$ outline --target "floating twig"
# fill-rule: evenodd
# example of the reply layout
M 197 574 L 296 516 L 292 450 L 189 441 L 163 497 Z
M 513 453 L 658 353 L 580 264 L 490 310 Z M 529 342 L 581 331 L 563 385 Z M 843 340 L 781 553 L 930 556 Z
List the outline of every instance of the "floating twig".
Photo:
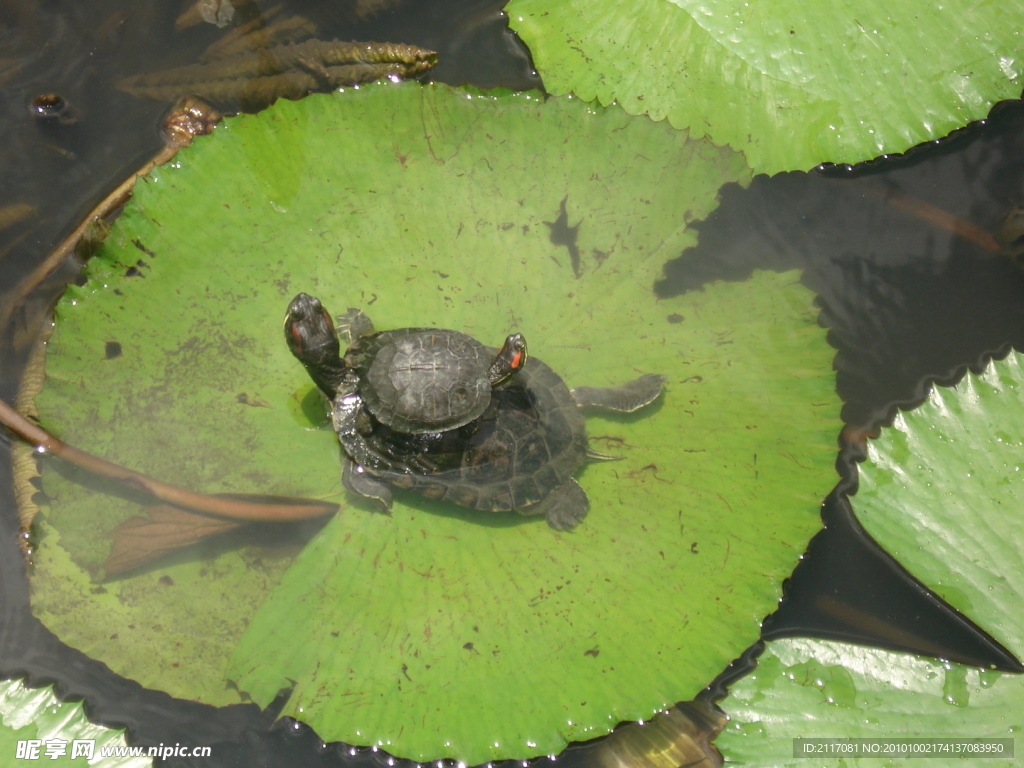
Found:
M 31 422 L 5 403 L 0 400 L 0 422 L 16 435 L 36 446 L 37 450 L 51 454 L 65 461 L 95 474 L 114 480 L 131 489 L 144 491 L 160 501 L 193 512 L 245 521 L 291 521 L 313 518 L 336 512 L 338 504 L 313 500 L 284 497 L 261 497 L 269 500 L 265 503 L 244 502 L 236 497 L 206 495 L 193 492 L 165 483 L 70 446 Z

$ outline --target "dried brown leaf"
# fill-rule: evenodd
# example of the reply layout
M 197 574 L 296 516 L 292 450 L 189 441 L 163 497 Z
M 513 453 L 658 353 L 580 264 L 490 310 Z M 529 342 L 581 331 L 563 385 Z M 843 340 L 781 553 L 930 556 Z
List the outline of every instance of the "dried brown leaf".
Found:
M 171 551 L 194 544 L 211 536 L 237 528 L 245 524 L 238 521 L 204 515 L 167 505 L 158 505 L 147 509 L 145 515 L 129 518 L 112 531 L 113 545 L 104 566 L 107 577 L 119 574 L 146 564 Z

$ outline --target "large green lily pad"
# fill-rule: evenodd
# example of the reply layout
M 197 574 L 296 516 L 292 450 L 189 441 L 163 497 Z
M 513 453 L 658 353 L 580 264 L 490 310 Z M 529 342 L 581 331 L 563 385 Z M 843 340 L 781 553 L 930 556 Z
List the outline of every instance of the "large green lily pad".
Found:
M 1024 521 L 1020 506 L 1024 461 L 1024 357 L 1013 351 L 1006 360 L 991 363 L 981 375 L 969 374 L 954 388 L 934 388 L 926 402 L 913 411 L 898 415 L 893 426 L 870 444 L 854 505 L 863 526 L 916 577 L 994 636 L 1019 658 L 1024 652 Z M 786 641 L 771 643 L 756 672 L 736 685 L 723 705 L 734 721 L 717 742 L 728 758 L 749 765 L 804 764 L 792 758 L 791 737 L 920 737 L 1007 738 L 1024 731 L 1024 678 L 908 656 L 834 643 Z M 914 765 L 950 765 L 948 757 L 914 761 Z M 840 765 L 837 759 L 816 764 Z
M 729 762 L 753 768 L 798 768 L 812 763 L 816 768 L 895 768 L 908 765 L 925 768 L 945 768 L 951 765 L 1007 765 L 1007 760 L 956 758 L 949 754 L 909 759 L 899 756 L 860 758 L 818 755 L 796 758 L 793 754 L 793 738 L 951 739 L 1014 738 L 1019 751 L 1019 735 L 1024 727 L 1022 681 L 1019 677 L 924 658 L 839 643 L 799 639 L 771 642 L 756 671 L 735 685 L 722 705 L 731 720 L 715 743 Z
M 823 162 L 854 163 L 885 153 L 901 152 L 984 116 L 996 101 L 1021 95 L 1021 48 L 1024 11 L 1013 3 L 925 2 L 880 3 L 875 0 L 829 0 L 812 4 L 795 0 L 770 0 L 754 3 L 737 0 L 637 0 L 628 3 L 575 0 L 553 4 L 539 0 L 512 0 L 507 7 L 511 25 L 529 46 L 547 88 L 555 94 L 571 93 L 606 105 L 615 102 L 632 114 L 645 114 L 742 152 L 757 173 L 807 169 Z
M 70 290 L 60 306 L 48 360 L 49 381 L 39 401 L 44 422 L 73 443 L 167 480 L 203 490 L 316 496 L 345 502 L 337 443 L 323 416 L 323 404 L 282 340 L 281 319 L 288 300 L 300 289 L 320 296 L 334 312 L 361 305 L 381 328 L 423 324 L 458 328 L 494 344 L 515 328 L 528 336 L 531 351 L 575 384 L 608 385 L 653 371 L 669 377 L 661 404 L 629 418 L 590 418 L 593 447 L 624 458 L 587 467 L 580 478 L 592 501 L 590 517 L 573 533 L 556 533 L 542 519 L 479 515 L 402 497 L 389 518 L 349 504 L 306 546 L 257 613 L 254 609 L 288 562 L 247 546 L 202 559 L 190 552 L 130 579 L 89 587 L 109 547 L 108 532 L 138 507 L 82 487 L 50 469 L 43 479 L 50 503 L 34 586 L 35 609 L 58 634 L 149 686 L 219 704 L 246 696 L 263 705 L 294 684 L 283 711 L 312 725 L 324 739 L 383 745 L 396 754 L 422 759 L 450 756 L 469 762 L 547 753 L 692 695 L 753 639 L 808 538 L 817 530 L 819 501 L 832 484 L 837 411 L 830 357 L 809 293 L 792 274 L 757 273 L 749 283 L 721 284 L 682 298 L 657 302 L 651 289 L 664 261 L 694 241 L 685 222 L 706 215 L 722 182 L 747 178 L 740 157 L 657 123 L 569 99 L 542 100 L 528 94 L 485 95 L 411 84 L 375 86 L 291 103 L 227 122 L 141 185 L 79 289 Z

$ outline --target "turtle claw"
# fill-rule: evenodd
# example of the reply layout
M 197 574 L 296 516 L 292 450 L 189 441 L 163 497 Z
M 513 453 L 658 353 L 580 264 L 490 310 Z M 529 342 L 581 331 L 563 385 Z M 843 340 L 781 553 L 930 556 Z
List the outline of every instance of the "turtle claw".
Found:
M 401 466 L 405 468 L 410 474 L 431 474 L 437 470 L 437 466 L 432 462 L 426 459 L 425 456 L 411 456 L 407 459 L 403 460 Z
M 600 452 L 588 447 L 586 451 L 586 459 L 593 461 L 618 461 L 624 459 L 625 457 Z
M 388 484 L 368 473 L 365 468 L 346 458 L 344 462 L 342 481 L 345 487 L 349 490 L 372 501 L 379 512 L 390 515 L 392 508 L 392 494 Z

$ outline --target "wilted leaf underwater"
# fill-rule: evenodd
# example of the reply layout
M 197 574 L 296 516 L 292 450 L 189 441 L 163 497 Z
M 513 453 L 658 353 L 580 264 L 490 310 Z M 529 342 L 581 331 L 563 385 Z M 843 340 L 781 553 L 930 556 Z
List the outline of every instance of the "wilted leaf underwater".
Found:
M 1024 652 L 1024 549 L 1020 509 L 1024 440 L 1024 357 L 1014 351 L 1003 361 L 992 361 L 980 376 L 969 372 L 955 388 L 936 387 L 922 406 L 900 415 L 869 447 L 853 506 L 866 529 L 915 576 L 1020 657 Z M 898 737 L 1011 738 L 1024 728 L 1024 677 L 843 644 L 801 640 L 770 643 L 757 671 L 732 687 L 722 706 L 733 720 L 716 743 L 729 759 L 751 765 L 804 764 L 792 755 L 792 737 L 894 738 Z M 914 766 L 947 766 L 949 755 L 914 760 Z M 842 765 L 837 759 L 816 761 L 821 765 Z
M 281 339 L 281 317 L 291 296 L 301 290 L 320 296 L 335 313 L 360 305 L 380 328 L 420 325 L 457 328 L 495 345 L 513 328 L 528 336 L 531 351 L 575 385 L 605 386 L 651 371 L 670 378 L 661 406 L 628 417 L 588 419 L 593 447 L 625 458 L 585 468 L 579 479 L 591 498 L 591 516 L 573 533 L 553 532 L 544 521 L 441 507 L 403 496 L 389 518 L 358 504 L 342 509 L 304 550 L 258 613 L 252 611 L 283 566 L 247 549 L 201 563 L 186 561 L 106 585 L 103 612 L 76 602 L 89 588 L 81 572 L 50 570 L 66 550 L 79 565 L 95 570 L 107 554 L 106 534 L 137 509 L 46 472 L 51 538 L 40 547 L 34 604 L 61 637 L 148 685 L 218 703 L 231 700 L 225 677 L 263 706 L 296 681 L 284 711 L 310 723 L 324 739 L 373 744 L 416 758 L 455 756 L 467 762 L 547 753 L 692 695 L 757 636 L 760 619 L 774 607 L 783 580 L 819 524 L 819 501 L 832 484 L 837 411 L 830 356 L 808 292 L 792 274 L 767 274 L 659 303 L 651 290 L 663 262 L 693 240 L 684 222 L 705 216 L 721 183 L 746 177 L 739 157 L 661 125 L 567 99 L 542 100 L 531 94 L 483 94 L 414 85 L 371 87 L 290 103 L 224 123 L 140 186 L 81 288 L 70 289 L 60 306 L 41 406 L 44 423 L 81 447 L 199 491 L 342 498 L 338 446 L 323 417 L 323 403 Z M 104 344 L 118 342 L 122 355 L 104 360 Z
M 349 86 L 387 77 L 413 77 L 432 68 L 437 62 L 436 52 L 410 45 L 389 43 L 306 40 L 240 52 L 221 59 L 183 66 L 164 71 L 131 76 L 121 81 L 119 88 L 134 95 L 164 100 L 194 96 L 220 103 L 268 104 L 279 98 L 297 99 L 314 90 L 327 91 L 342 86 Z
M 1019 5 L 956 0 L 939 5 L 925 2 L 881 3 L 871 0 L 828 0 L 810 3 L 793 0 L 701 0 L 635 0 L 631 3 L 574 1 L 552 4 L 536 0 L 514 0 L 507 7 L 511 25 L 526 42 L 549 92 L 618 104 L 632 114 L 645 114 L 744 153 L 753 171 L 767 173 L 808 169 L 823 162 L 855 163 L 941 137 L 972 120 L 984 118 L 995 101 L 1020 97 L 1022 12 Z

